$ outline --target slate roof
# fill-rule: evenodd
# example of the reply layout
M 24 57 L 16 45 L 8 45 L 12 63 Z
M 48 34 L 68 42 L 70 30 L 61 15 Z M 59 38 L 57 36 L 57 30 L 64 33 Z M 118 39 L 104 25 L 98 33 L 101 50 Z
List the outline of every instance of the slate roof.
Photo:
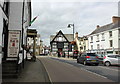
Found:
M 66 38 L 67 38 L 69 42 L 73 41 L 73 34 L 64 34 Z
M 114 24 L 112 23 L 108 24 L 95 29 L 90 35 L 98 33 L 109 30 L 114 29 L 120 27 L 120 22 L 118 22 Z

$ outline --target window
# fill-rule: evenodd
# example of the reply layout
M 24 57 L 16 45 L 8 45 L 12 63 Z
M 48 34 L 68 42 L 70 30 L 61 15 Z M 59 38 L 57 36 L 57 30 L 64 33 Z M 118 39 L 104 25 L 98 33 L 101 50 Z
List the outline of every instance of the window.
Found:
M 91 42 L 93 42 L 93 36 L 91 36 Z
M 84 50 L 86 50 L 86 46 L 84 46 Z
M 119 33 L 120 36 L 120 29 L 118 29 Z
M 104 33 L 102 33 L 102 40 L 105 40 Z
M 112 37 L 112 31 L 109 31 L 109 37 Z
M 100 49 L 100 46 L 101 45 L 97 44 L 97 49 Z
M 99 35 L 97 35 L 97 43 L 99 40 Z
M 91 45 L 91 50 L 93 50 L 93 45 Z
M 108 57 L 112 58 L 116 58 L 116 56 L 114 55 L 108 55 Z
M 110 42 L 110 47 L 113 47 L 113 41 L 112 40 L 108 41 Z

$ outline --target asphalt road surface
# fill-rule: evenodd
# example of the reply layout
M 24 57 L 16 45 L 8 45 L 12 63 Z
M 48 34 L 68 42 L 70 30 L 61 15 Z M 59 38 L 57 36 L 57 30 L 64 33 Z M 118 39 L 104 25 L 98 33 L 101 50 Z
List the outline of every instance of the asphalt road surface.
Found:
M 116 82 L 120 82 L 120 66 L 109 66 L 109 67 L 102 65 L 104 64 L 99 64 L 99 66 L 86 66 L 82 64 L 78 63 L 77 63 L 76 59 L 68 60 L 63 59 L 59 58 L 49 57 L 52 59 L 56 60 L 69 64 L 77 67 L 83 69 L 87 71 L 101 76 L 105 78 L 107 78 L 111 80 Z
M 54 59 L 50 57 L 45 57 L 46 56 L 42 57 L 38 57 L 38 58 L 44 65 L 46 69 L 48 74 L 51 81 L 52 82 L 115 82 L 111 80 L 106 77 L 102 76 L 98 74 L 94 73 L 91 72 L 86 70 L 86 69 L 75 66 L 73 64 L 67 63 L 63 60 L 64 61 L 62 61 L 55 59 Z

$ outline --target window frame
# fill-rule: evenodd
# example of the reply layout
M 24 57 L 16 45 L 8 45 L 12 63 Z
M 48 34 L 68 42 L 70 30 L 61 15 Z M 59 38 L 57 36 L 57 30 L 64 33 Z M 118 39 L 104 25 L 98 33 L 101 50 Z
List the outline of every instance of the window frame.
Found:
M 109 31 L 109 37 L 112 37 L 112 31 Z

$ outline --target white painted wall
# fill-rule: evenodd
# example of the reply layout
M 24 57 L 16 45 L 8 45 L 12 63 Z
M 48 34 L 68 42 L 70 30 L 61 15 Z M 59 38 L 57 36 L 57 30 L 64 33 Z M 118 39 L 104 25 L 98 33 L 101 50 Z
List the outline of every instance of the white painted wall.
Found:
M 3 26 L 3 21 L 2 10 L 0 6 L 0 46 L 2 46 L 2 38 Z
M 22 1 L 18 2 L 10 2 L 10 6 L 9 9 L 10 7 L 9 21 L 8 30 L 21 30 L 21 43 L 22 41 L 23 40 L 23 44 L 26 45 L 27 45 L 26 41 L 27 33 L 27 31 L 26 33 L 28 26 L 29 28 L 30 17 L 29 19 L 30 13 L 28 11 L 28 4 L 27 0 L 24 0 L 25 1 L 24 6 L 24 17 L 22 16 L 23 14 L 23 0 Z M 23 30 L 24 33 L 23 34 L 23 39 L 22 38 L 22 19 L 22 17 L 24 22 L 25 22 L 23 25 L 24 32 Z M 24 50 L 24 60 L 26 57 L 26 50 Z M 20 45 L 20 50 L 22 50 L 22 48 Z
M 8 30 L 22 30 L 22 15 L 23 3 L 21 2 L 10 2 L 10 7 L 9 5 L 10 10 L 9 14 L 10 12 L 9 17 L 9 21 Z
M 2 10 L 0 6 L 0 63 L 1 65 L 2 55 L 2 37 L 3 25 L 3 21 Z
M 88 36 L 88 40 L 89 50 L 91 50 L 91 45 L 93 45 L 93 49 L 97 49 L 97 44 L 101 45 L 100 46 L 100 49 L 107 49 L 115 47 L 113 48 L 120 48 L 119 45 L 120 44 L 118 40 L 119 40 L 118 37 L 119 39 L 118 35 L 119 37 L 118 32 L 119 34 L 118 29 L 119 28 L 115 28 L 115 29 L 110 30 L 99 33 L 95 34 Z M 109 40 L 113 40 L 113 47 L 109 47 L 111 46 L 110 45 Z M 101 41 L 102 39 L 102 33 L 104 33 L 105 41 Z M 112 37 L 109 37 L 109 31 L 112 31 Z M 97 41 L 97 35 L 99 34 L 99 42 L 95 42 Z M 89 43 L 91 42 L 91 36 L 93 36 L 93 43 Z

